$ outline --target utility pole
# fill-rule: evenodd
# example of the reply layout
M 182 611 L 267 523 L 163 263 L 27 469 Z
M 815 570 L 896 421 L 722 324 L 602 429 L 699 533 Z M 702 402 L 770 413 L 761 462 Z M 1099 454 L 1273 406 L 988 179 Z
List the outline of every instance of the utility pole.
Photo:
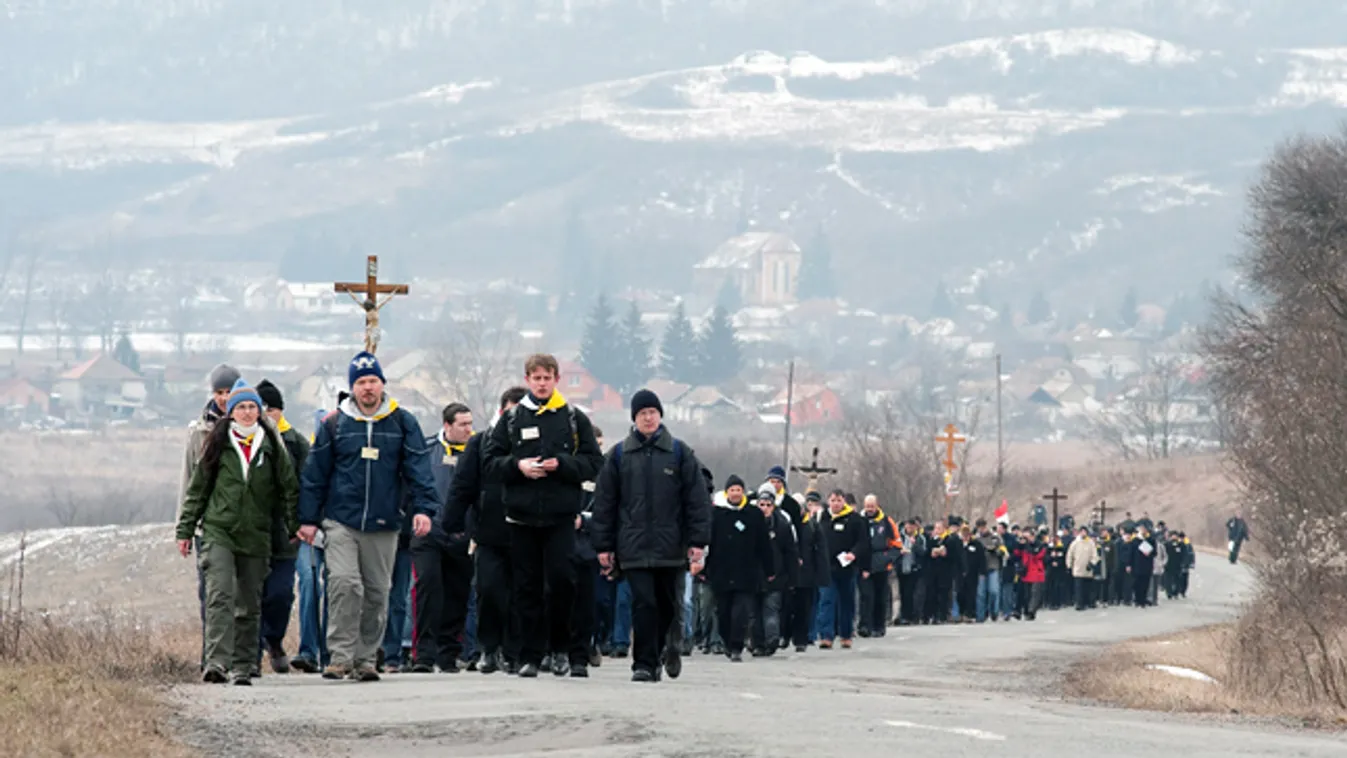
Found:
M 999 353 L 995 355 L 996 377 L 996 389 L 997 393 L 996 400 L 997 422 L 997 471 L 996 482 L 999 487 L 1003 482 L 1004 464 L 1003 427 L 1002 398 L 1002 357 Z
M 789 364 L 788 375 L 787 400 L 785 410 L 785 431 L 783 443 L 783 465 L 788 472 L 790 469 L 790 455 L 791 423 L 793 408 L 793 387 L 794 367 L 795 363 L 792 359 Z

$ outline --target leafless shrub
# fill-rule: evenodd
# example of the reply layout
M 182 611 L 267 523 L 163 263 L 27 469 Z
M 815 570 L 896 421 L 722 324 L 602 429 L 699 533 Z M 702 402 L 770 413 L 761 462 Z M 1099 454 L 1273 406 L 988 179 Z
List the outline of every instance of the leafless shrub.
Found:
M 1253 308 L 1226 297 L 1218 301 L 1215 319 L 1204 336 L 1215 388 L 1228 416 L 1226 447 L 1234 475 L 1250 506 L 1251 533 L 1268 558 L 1260 574 L 1260 594 L 1230 649 L 1234 686 L 1309 705 L 1330 704 L 1347 709 L 1347 642 L 1342 631 L 1347 620 L 1347 509 L 1342 498 L 1347 489 L 1347 435 L 1341 422 L 1347 415 L 1347 246 L 1347 130 L 1331 137 L 1298 137 L 1278 147 L 1251 193 L 1247 244 L 1237 264 L 1259 307 Z

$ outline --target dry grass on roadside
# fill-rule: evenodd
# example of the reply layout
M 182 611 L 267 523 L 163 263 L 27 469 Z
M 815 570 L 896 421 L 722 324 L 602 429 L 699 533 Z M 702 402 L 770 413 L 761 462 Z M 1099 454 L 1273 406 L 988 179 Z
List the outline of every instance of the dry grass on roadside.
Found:
M 76 621 L 46 614 L 26 613 L 14 603 L 0 609 L 0 745 L 7 756 L 99 756 L 104 758 L 189 755 L 187 751 L 167 736 L 163 726 L 168 713 L 155 692 L 162 686 L 195 679 L 198 665 L 200 630 L 194 625 L 178 627 L 153 627 L 107 612 L 93 620 Z M 10 571 L 22 577 L 23 558 Z
M 1068 671 L 1065 684 L 1068 695 L 1120 707 L 1164 712 L 1238 715 L 1282 719 L 1309 726 L 1340 728 L 1347 725 L 1347 714 L 1291 707 L 1271 699 L 1243 696 L 1224 685 L 1229 670 L 1227 656 L 1235 632 L 1232 624 L 1224 624 L 1185 631 L 1177 634 L 1121 643 L 1110 648 L 1099 656 L 1082 661 Z M 1165 665 L 1186 668 L 1206 674 L 1217 681 L 1213 683 L 1184 678 L 1162 671 L 1147 669 L 1147 665 Z

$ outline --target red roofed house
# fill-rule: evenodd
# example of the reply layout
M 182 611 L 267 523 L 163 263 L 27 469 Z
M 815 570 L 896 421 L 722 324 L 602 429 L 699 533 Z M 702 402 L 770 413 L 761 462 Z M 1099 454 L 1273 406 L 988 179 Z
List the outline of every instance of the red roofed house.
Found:
M 561 376 L 557 388 L 568 401 L 591 412 L 620 412 L 627 406 L 627 400 L 613 388 L 599 381 L 579 363 L 563 360 L 559 362 Z
M 791 425 L 796 426 L 808 426 L 837 423 L 845 419 L 841 401 L 837 393 L 825 385 L 798 385 L 794 389 L 791 405 Z M 788 397 L 788 392 L 784 389 L 768 404 L 769 412 L 779 414 L 784 416 Z
M 50 394 L 21 377 L 13 377 L 0 382 L 0 415 L 12 416 L 21 418 L 30 415 L 48 415 L 50 404 Z
M 145 381 L 138 374 L 117 361 L 110 354 L 101 354 L 70 369 L 61 375 L 55 385 L 53 396 L 59 397 L 60 407 L 66 414 L 72 413 L 103 418 L 128 418 L 139 408 L 143 407 L 148 393 Z

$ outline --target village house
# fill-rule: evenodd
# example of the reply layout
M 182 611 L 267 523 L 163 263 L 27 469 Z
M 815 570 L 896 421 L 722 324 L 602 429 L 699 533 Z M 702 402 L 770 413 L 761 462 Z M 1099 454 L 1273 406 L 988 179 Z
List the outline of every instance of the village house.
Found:
M 728 280 L 738 291 L 744 306 L 778 306 L 797 302 L 798 280 L 803 255 L 800 247 L 785 234 L 770 232 L 748 232 L 725 241 L 709 256 L 694 266 L 694 286 L 697 291 L 712 295 L 718 293 Z
M 68 370 L 59 377 L 54 387 L 53 400 L 59 399 L 59 409 L 65 414 L 87 415 L 96 418 L 129 418 L 136 410 L 144 407 L 148 393 L 146 383 L 142 377 L 107 354 L 100 354 Z
M 48 415 L 50 410 L 50 393 L 35 385 L 26 378 L 16 376 L 0 381 L 0 417 L 21 419 Z
M 558 388 L 567 400 L 590 412 L 599 413 L 622 412 L 627 406 L 627 400 L 613 388 L 599 381 L 578 362 L 559 360 L 561 377 Z
M 842 403 L 838 394 L 826 385 L 816 384 L 803 384 L 795 386 L 793 394 L 789 396 L 790 406 L 790 419 L 792 426 L 805 427 L 837 423 L 845 420 Z M 788 391 L 783 388 L 761 411 L 768 416 L 785 416 L 788 400 Z
M 676 422 L 700 426 L 725 421 L 741 420 L 746 417 L 743 407 L 716 388 L 709 386 L 694 387 L 671 402 L 664 402 L 670 419 Z

